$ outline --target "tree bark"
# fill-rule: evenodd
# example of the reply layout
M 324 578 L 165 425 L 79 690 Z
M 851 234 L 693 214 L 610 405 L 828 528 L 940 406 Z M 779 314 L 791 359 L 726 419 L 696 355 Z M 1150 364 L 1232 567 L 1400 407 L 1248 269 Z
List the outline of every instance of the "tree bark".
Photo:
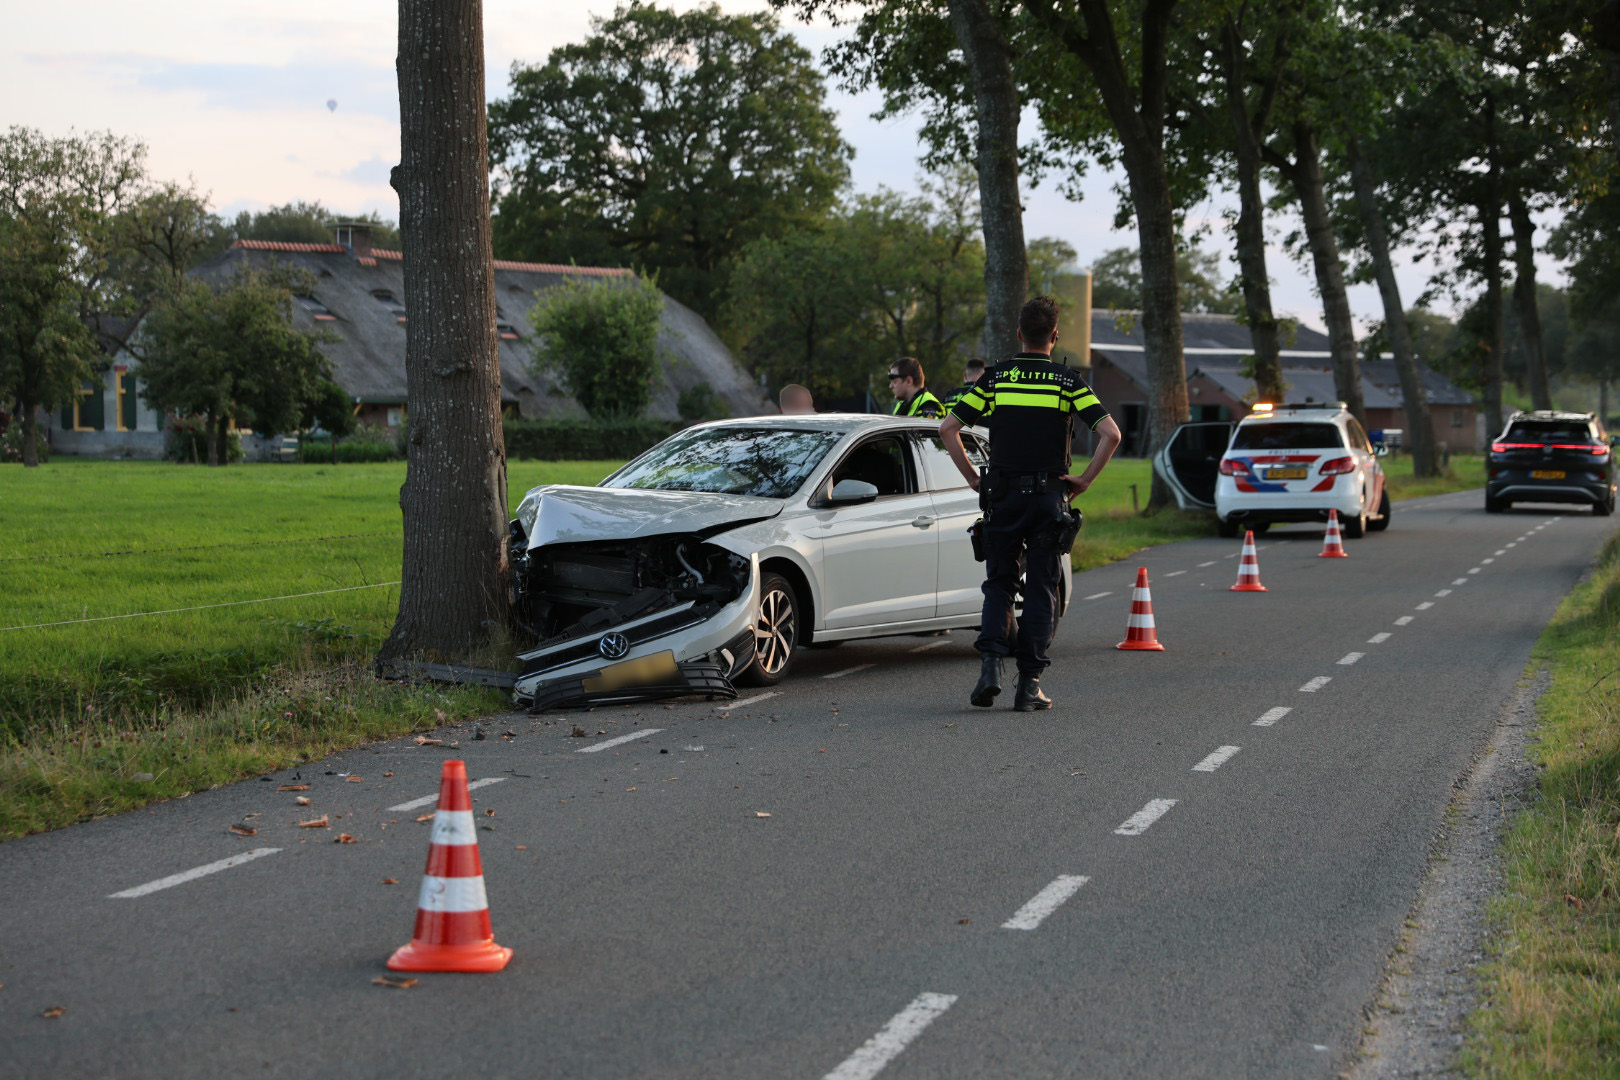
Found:
M 1485 119 L 1487 167 L 1484 197 L 1478 206 L 1482 239 L 1484 293 L 1483 302 L 1487 326 L 1482 378 L 1488 435 L 1494 436 L 1503 430 L 1505 420 L 1502 397 L 1505 343 L 1505 317 L 1502 290 L 1503 241 L 1500 224 L 1502 198 L 1500 169 L 1496 155 L 1494 102 L 1488 95 L 1485 100 Z
M 1534 226 L 1522 194 L 1516 192 L 1508 197 L 1509 217 L 1513 234 L 1516 271 L 1513 295 L 1527 361 L 1527 375 L 1533 408 L 1540 410 L 1553 408 L 1544 342 L 1539 316 L 1534 255 Z
M 40 464 L 38 456 L 37 438 L 38 428 L 37 404 L 32 401 L 19 400 L 18 409 L 21 414 L 23 443 L 22 450 L 22 464 L 26 467 L 36 467 Z
M 1408 432 L 1407 442 L 1413 457 L 1415 477 L 1438 476 L 1440 472 L 1431 412 L 1409 331 L 1394 269 L 1388 232 L 1376 191 L 1377 185 L 1357 139 L 1351 137 L 1349 144 L 1352 184 L 1385 313 L 1385 326 L 1399 377 Z
M 1004 34 L 984 0 L 948 0 L 952 27 L 968 65 L 975 103 L 977 168 L 985 249 L 986 322 L 981 340 L 981 354 L 993 365 L 1017 352 L 1017 320 L 1028 291 L 1028 265 L 1020 195 L 1018 150 L 1019 96 L 1012 69 L 1012 52 Z
M 1296 121 L 1292 129 L 1295 148 L 1294 167 L 1291 177 L 1300 204 L 1330 343 L 1336 393 L 1353 415 L 1365 425 L 1366 420 L 1364 398 L 1353 320 L 1345 282 L 1341 255 L 1327 200 L 1316 129 L 1304 121 Z
M 1221 30 L 1221 45 L 1224 55 L 1225 97 L 1234 133 L 1240 210 L 1234 235 L 1241 283 L 1253 351 L 1252 375 L 1259 400 L 1281 402 L 1283 391 L 1278 323 L 1272 308 L 1265 248 L 1264 205 L 1261 189 L 1262 154 L 1259 127 L 1269 122 L 1264 115 L 1251 115 L 1243 62 L 1248 50 L 1237 28 L 1229 19 Z
M 481 0 L 400 0 L 397 68 L 401 110 L 401 161 L 390 180 L 400 197 L 407 328 L 408 472 L 400 499 L 404 522 L 402 581 L 397 621 L 378 658 L 383 671 L 409 658 L 472 659 L 491 644 L 505 624 L 507 505 L 490 225 Z
M 1591 14 L 1592 41 L 1597 47 L 1608 86 L 1607 110 L 1611 128 L 1611 151 L 1620 163 L 1620 0 L 1607 0 Z

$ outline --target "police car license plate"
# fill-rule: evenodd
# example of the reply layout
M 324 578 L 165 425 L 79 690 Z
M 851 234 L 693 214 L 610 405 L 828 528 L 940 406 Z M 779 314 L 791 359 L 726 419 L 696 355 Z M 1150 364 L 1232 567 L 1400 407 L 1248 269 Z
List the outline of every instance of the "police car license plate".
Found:
M 653 685 L 673 681 L 679 674 L 679 668 L 672 650 L 665 651 L 629 660 L 604 668 L 597 676 L 583 680 L 584 691 L 595 693 L 610 691 L 628 687 Z
M 1270 480 L 1289 480 L 1306 479 L 1308 475 L 1308 470 L 1304 468 L 1272 468 L 1267 471 L 1266 478 Z
M 1530 475 L 1533 479 L 1550 480 L 1560 480 L 1566 478 L 1566 472 L 1562 470 L 1533 470 Z

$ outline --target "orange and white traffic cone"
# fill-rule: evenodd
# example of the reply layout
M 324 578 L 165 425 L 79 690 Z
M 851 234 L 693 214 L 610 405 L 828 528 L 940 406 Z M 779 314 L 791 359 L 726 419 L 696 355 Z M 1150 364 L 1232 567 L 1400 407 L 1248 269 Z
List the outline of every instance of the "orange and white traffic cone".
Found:
M 398 971 L 456 972 L 474 973 L 501 971 L 510 960 L 513 950 L 494 944 L 464 761 L 448 760 L 443 763 L 438 804 L 431 831 L 429 851 L 412 941 L 392 954 L 386 967 Z
M 1237 581 L 1228 591 L 1269 591 L 1261 582 L 1258 569 L 1257 551 L 1252 530 L 1246 530 L 1244 542 L 1241 551 L 1240 566 Z
M 1324 538 L 1324 549 L 1319 553 L 1319 557 L 1344 558 L 1348 557 L 1342 542 L 1338 517 L 1336 509 L 1330 509 L 1328 522 Z
M 1149 586 L 1147 568 L 1139 568 L 1136 584 L 1132 596 L 1131 612 L 1128 619 L 1126 639 L 1116 646 L 1121 650 L 1164 651 L 1164 646 L 1158 642 Z

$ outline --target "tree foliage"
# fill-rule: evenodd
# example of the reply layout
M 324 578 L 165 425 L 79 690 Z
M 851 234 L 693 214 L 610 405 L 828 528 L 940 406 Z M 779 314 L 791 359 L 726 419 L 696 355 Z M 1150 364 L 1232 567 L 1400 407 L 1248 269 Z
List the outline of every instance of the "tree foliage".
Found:
M 1192 243 L 1184 243 L 1177 255 L 1177 275 L 1181 284 L 1184 312 L 1242 315 L 1244 307 L 1242 296 L 1231 288 L 1221 277 L 1221 257 Z M 1143 287 L 1141 260 L 1135 248 L 1119 247 L 1106 250 L 1092 264 L 1092 299 L 1094 309 L 1141 311 Z
M 539 341 L 535 354 L 537 368 L 559 371 L 567 389 L 594 419 L 625 420 L 638 418 L 646 408 L 659 362 L 658 332 L 665 299 L 657 286 L 644 278 L 574 278 L 541 294 L 531 315 L 532 325 Z
M 495 227 L 499 249 L 509 256 L 564 263 L 632 265 L 655 275 L 669 294 L 708 316 L 715 312 L 728 267 L 742 247 L 761 237 L 779 235 L 826 212 L 847 178 L 850 151 L 824 101 L 823 81 L 806 51 L 767 14 L 724 15 L 715 4 L 680 13 L 633 2 L 606 18 L 594 18 L 588 39 L 553 50 L 545 65 L 513 64 L 511 96 L 490 105 L 490 136 L 497 191 Z
M 233 239 L 330 244 L 334 242 L 332 224 L 340 221 L 369 224 L 372 228 L 372 241 L 375 247 L 401 251 L 401 237 L 397 226 L 374 211 L 351 215 L 344 214 L 328 209 L 318 200 L 295 200 L 257 212 L 241 211 L 228 231 Z

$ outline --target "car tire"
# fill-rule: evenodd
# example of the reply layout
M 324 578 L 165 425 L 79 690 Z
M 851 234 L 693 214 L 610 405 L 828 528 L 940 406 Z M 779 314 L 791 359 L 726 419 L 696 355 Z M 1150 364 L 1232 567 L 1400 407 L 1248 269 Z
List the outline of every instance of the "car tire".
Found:
M 1392 517 L 1391 502 L 1386 490 L 1381 495 L 1378 518 L 1368 522 L 1368 528 L 1372 531 L 1381 532 L 1388 528 Z
M 1485 504 L 1484 508 L 1487 513 L 1501 513 L 1508 509 L 1511 505 L 1505 501 L 1487 496 L 1485 500 Z
M 1615 495 L 1611 493 L 1608 499 L 1594 504 L 1593 509 L 1594 516 L 1605 517 L 1609 516 L 1613 513 L 1615 506 Z
M 1344 539 L 1360 539 L 1364 537 L 1367 529 L 1367 516 L 1364 509 L 1360 513 L 1352 517 L 1343 518 L 1341 522 Z
M 761 574 L 760 591 L 760 605 L 755 624 L 755 656 L 734 681 L 745 686 L 755 687 L 775 685 L 790 671 L 794 651 L 798 644 L 800 604 L 792 584 L 782 575 L 772 572 Z
M 1225 539 L 1233 539 L 1237 538 L 1239 528 L 1236 522 L 1231 521 L 1227 519 L 1218 518 L 1217 523 L 1217 528 L 1218 536 Z

